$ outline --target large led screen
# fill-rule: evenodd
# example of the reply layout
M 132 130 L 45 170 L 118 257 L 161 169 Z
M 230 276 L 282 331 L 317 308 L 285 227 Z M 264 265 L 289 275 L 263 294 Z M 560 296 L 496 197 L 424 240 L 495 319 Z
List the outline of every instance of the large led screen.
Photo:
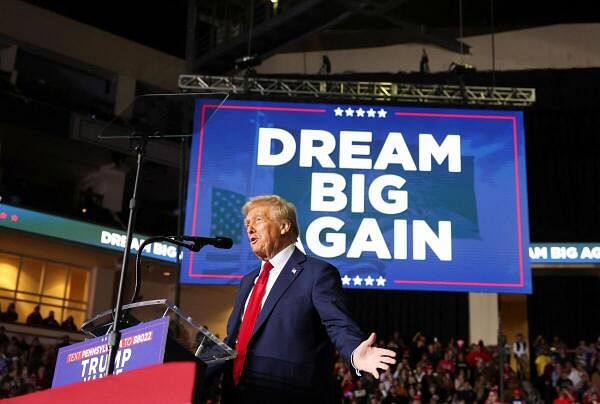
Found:
M 230 250 L 207 247 L 197 253 L 184 253 L 181 274 L 183 283 L 237 284 L 242 276 L 260 265 L 247 243 L 241 208 L 247 199 L 255 195 L 278 194 L 296 205 L 301 233 L 297 245 L 308 254 L 327 260 L 338 268 L 345 288 L 359 288 L 529 293 L 531 289 L 523 119 L 521 112 L 465 109 L 409 108 L 386 105 L 300 103 L 229 100 L 219 108 L 218 101 L 199 100 L 196 107 L 195 130 L 191 151 L 185 229 L 187 235 L 231 237 L 235 243 Z

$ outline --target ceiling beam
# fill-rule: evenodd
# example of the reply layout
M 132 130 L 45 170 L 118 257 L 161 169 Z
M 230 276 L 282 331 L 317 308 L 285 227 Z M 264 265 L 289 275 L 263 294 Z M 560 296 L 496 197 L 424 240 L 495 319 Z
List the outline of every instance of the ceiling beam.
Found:
M 449 36 L 431 31 L 424 25 L 412 23 L 393 16 L 390 12 L 404 3 L 407 0 L 388 0 L 382 3 L 376 0 L 345 0 L 345 4 L 350 4 L 358 13 L 379 18 L 401 29 L 406 32 L 407 36 L 415 37 L 426 43 L 435 45 L 447 50 L 461 54 L 470 54 L 470 46 L 461 41 Z

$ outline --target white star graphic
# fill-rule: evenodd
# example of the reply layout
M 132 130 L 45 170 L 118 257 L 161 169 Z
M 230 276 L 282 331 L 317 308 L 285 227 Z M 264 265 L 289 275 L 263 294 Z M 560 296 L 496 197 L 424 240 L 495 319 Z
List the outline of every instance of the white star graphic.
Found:
M 334 111 L 336 117 L 337 116 L 343 116 L 343 110 L 342 108 L 338 106 Z
M 387 111 L 382 108 L 377 112 L 379 118 L 385 118 L 387 113 Z
M 359 117 L 364 117 L 364 115 L 366 111 L 361 108 L 360 107 L 357 111 L 356 109 L 356 116 Z
M 368 286 L 373 286 L 373 282 L 376 280 L 369 275 L 364 279 L 365 281 L 365 285 Z
M 371 109 L 367 110 L 367 116 L 370 118 L 375 118 L 376 112 L 373 108 L 369 108 Z
M 377 286 L 385 286 L 386 281 L 385 277 L 384 279 L 381 275 L 376 279 Z
M 341 278 L 342 282 L 342 285 L 348 285 L 349 287 L 351 279 L 351 278 L 347 276 L 349 275 L 343 275 L 345 276 Z
M 354 110 L 352 108 L 348 107 L 345 111 L 347 117 L 352 117 L 354 114 Z
M 359 276 L 357 275 L 352 279 L 355 286 L 361 286 L 362 284 L 362 278 Z

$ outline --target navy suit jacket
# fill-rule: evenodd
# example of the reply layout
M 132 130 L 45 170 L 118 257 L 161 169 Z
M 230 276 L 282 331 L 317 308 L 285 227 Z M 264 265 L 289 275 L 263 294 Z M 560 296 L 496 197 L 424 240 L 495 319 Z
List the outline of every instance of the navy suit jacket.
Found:
M 364 340 L 360 329 L 350 317 L 344 301 L 340 275 L 336 268 L 326 262 L 306 255 L 296 248 L 270 291 L 261 310 L 249 342 L 242 381 L 290 392 L 308 392 L 319 397 L 333 395 L 333 375 L 334 349 L 338 350 L 344 360 L 349 364 L 353 350 Z M 234 348 L 237 337 L 245 304 L 261 268 L 259 268 L 243 277 L 228 324 L 226 342 Z M 231 378 L 231 366 L 225 371 L 225 378 Z

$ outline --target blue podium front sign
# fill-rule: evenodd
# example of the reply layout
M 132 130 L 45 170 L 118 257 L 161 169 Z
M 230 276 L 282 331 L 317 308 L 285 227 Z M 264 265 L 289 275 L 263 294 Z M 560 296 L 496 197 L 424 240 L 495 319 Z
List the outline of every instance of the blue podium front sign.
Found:
M 156 364 L 163 363 L 169 320 L 168 316 L 159 319 L 147 322 L 122 330 L 121 339 L 115 362 L 115 374 Z M 87 381 L 103 377 L 106 373 L 109 353 L 108 336 L 102 336 L 61 348 L 58 353 L 57 361 L 52 388 L 81 381 Z

